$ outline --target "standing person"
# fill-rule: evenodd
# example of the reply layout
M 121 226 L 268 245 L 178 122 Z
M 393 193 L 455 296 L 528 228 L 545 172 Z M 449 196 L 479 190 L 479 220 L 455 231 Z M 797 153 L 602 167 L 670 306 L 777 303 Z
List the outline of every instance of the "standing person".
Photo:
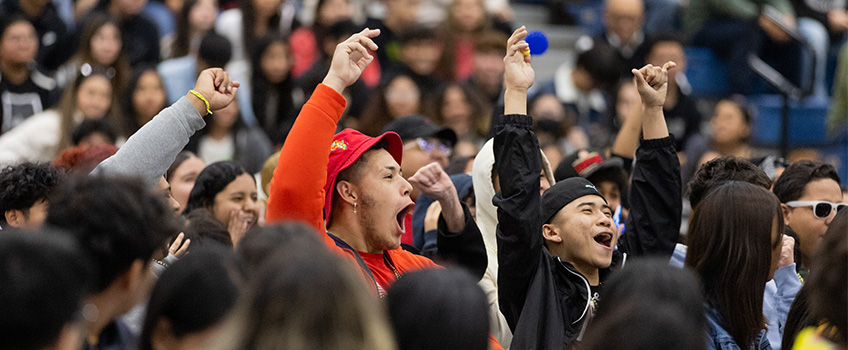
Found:
M 789 228 L 786 233 L 794 238 L 797 243 L 795 247 L 795 260 L 798 264 L 799 273 L 804 277 L 807 273 L 810 265 L 816 258 L 815 253 L 824 235 L 836 214 L 837 210 L 842 211 L 848 209 L 848 203 L 843 202 L 839 176 L 832 165 L 816 161 L 799 161 L 788 166 L 774 184 L 772 191 L 777 196 L 781 203 L 786 225 Z
M 400 249 L 400 238 L 404 232 L 403 217 L 414 208 L 409 196 L 413 186 L 402 177 L 400 166 L 402 159 L 402 143 L 398 135 L 390 132 L 373 139 L 349 128 L 335 135 L 336 125 L 345 107 L 345 101 L 341 93 L 356 80 L 373 58 L 367 51 L 378 49 L 372 40 L 381 31 L 366 29 L 337 45 L 329 73 L 302 110 L 281 153 L 271 184 L 267 215 L 268 222 L 292 219 L 304 221 L 317 230 L 325 243 L 335 252 L 356 262 L 374 292 L 382 296 L 391 284 L 404 273 L 420 269 L 438 267 L 431 260 Z M 430 164 L 410 178 L 411 182 L 441 203 L 442 213 L 439 224 L 441 251 L 462 250 L 468 259 L 480 264 L 471 267 L 478 278 L 485 268 L 485 257 L 479 232 L 468 210 L 460 202 L 447 174 L 436 164 Z
M 772 279 L 777 268 L 782 249 L 783 216 L 776 196 L 761 187 L 745 182 L 728 182 L 717 187 L 707 194 L 694 211 L 687 232 L 688 251 L 685 264 L 694 270 L 699 277 L 706 302 L 708 327 L 707 349 L 771 349 L 766 332 L 767 321 L 763 313 L 763 295 L 767 281 Z
M 0 134 L 7 132 L 34 114 L 39 113 L 51 107 L 57 102 L 59 95 L 58 87 L 55 81 L 43 73 L 33 64 L 38 48 L 38 40 L 35 29 L 31 23 L 22 17 L 13 15 L 9 16 L 0 16 L 0 102 Z
M 581 178 L 572 178 L 554 185 L 541 197 L 538 192 L 541 157 L 535 155 L 539 146 L 531 129 L 533 121 L 526 115 L 526 95 L 535 75 L 530 64 L 530 56 L 521 53 L 530 46 L 522 40 L 528 33 L 523 26 L 514 32 L 507 45 L 505 83 L 505 115 L 495 129 L 494 152 L 501 192 L 492 199 L 498 208 L 498 288 L 500 308 L 513 332 L 512 349 L 573 347 L 580 340 L 599 300 L 597 295 L 609 273 L 621 267 L 626 259 L 625 252 L 635 254 L 670 254 L 673 247 L 663 242 L 649 243 L 637 234 L 614 250 L 619 233 L 612 219 L 612 211 L 604 198 L 592 184 Z M 675 208 L 670 199 L 679 202 L 681 198 L 666 194 L 662 199 L 655 185 L 670 182 L 679 189 L 679 175 L 675 178 L 674 173 L 679 171 L 673 149 L 673 139 L 669 136 L 662 113 L 667 84 L 667 70 L 676 66 L 672 61 L 660 68 L 649 65 L 633 71 L 645 109 L 643 128 L 644 141 L 637 152 L 642 162 L 634 172 L 634 183 L 640 183 L 634 194 L 640 202 L 653 198 L 655 206 Z M 667 224 L 676 220 L 647 220 L 643 217 L 650 210 L 640 209 L 646 211 L 640 215 L 632 215 L 628 222 L 639 227 L 638 233 L 650 230 L 664 238 L 673 234 L 676 240 L 678 226 L 672 228 Z M 658 181 L 654 186 L 643 188 L 644 167 L 678 181 Z

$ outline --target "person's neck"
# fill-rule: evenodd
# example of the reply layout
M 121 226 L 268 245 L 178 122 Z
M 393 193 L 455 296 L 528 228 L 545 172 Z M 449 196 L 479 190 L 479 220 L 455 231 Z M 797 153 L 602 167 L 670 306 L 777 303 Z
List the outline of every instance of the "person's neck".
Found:
M 272 14 L 258 13 L 255 15 L 257 16 L 256 21 L 254 26 L 255 36 L 258 37 L 265 35 L 267 33 L 269 26 L 269 20 Z
M 86 339 L 98 339 L 104 328 L 112 322 L 115 316 L 115 311 L 116 307 L 107 289 L 107 290 L 91 297 L 88 301 L 89 306 L 86 307 L 86 312 L 90 312 L 93 314 L 86 314 Z
M 364 229 L 360 223 L 358 217 L 349 210 L 338 210 L 333 214 L 338 215 L 327 229 L 327 231 L 345 242 L 358 252 L 362 252 L 374 254 L 381 254 L 384 250 L 370 247 L 365 239 L 365 234 Z
M 19 84 L 25 82 L 29 76 L 29 70 L 25 63 L 13 63 L 0 61 L 0 72 L 2 72 L 3 79 L 8 81 L 14 84 Z
M 599 269 L 593 265 L 583 262 L 581 262 L 576 259 L 568 257 L 568 254 L 560 253 L 555 255 L 568 262 L 584 277 L 591 286 L 597 286 L 599 283 Z

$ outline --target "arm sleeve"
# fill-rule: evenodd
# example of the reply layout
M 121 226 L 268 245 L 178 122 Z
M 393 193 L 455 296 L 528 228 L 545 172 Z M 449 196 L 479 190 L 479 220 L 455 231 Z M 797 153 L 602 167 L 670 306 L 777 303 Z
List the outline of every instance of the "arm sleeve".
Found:
M 674 147 L 674 137 L 670 136 L 662 139 L 644 140 L 637 151 L 630 192 L 628 198 L 630 206 L 630 213 L 625 222 L 625 231 L 619 242 L 619 249 L 634 256 L 655 255 L 670 258 L 678 241 L 681 223 L 682 201 L 682 188 L 679 162 Z
M 494 196 L 493 203 L 497 208 L 498 222 L 497 233 L 499 270 L 498 271 L 498 291 L 500 308 L 511 329 L 515 329 L 525 301 L 526 293 L 541 259 L 543 242 L 540 232 L 541 222 L 539 184 L 539 175 L 542 165 L 538 141 L 531 129 L 532 119 L 525 115 L 511 115 L 501 118 L 495 128 L 495 135 L 493 147 L 501 191 Z
M 346 103 L 344 97 L 321 83 L 303 107 L 292 128 L 281 151 L 278 164 L 271 179 L 266 217 L 268 223 L 286 220 L 295 220 L 305 222 L 314 228 L 329 247 L 336 247 L 335 242 L 327 235 L 323 217 L 324 197 L 324 186 L 327 176 L 327 168 L 329 161 L 330 148 L 338 122 L 345 108 Z
M 467 206 L 463 203 L 461 203 L 464 212 L 465 224 L 463 228 L 460 232 L 449 232 L 443 216 L 439 215 L 438 226 L 438 237 L 437 241 L 439 253 L 443 259 L 465 268 L 478 280 L 482 278 L 486 270 L 488 263 L 486 252 L 481 233 L 474 220 Z
M 117 153 L 103 161 L 93 170 L 91 174 L 134 176 L 139 177 L 149 186 L 155 186 L 173 162 L 177 155 L 186 145 L 193 134 L 205 126 L 203 118 L 189 101 L 184 96 L 171 106 L 163 110 L 128 139 L 126 143 L 119 149 Z

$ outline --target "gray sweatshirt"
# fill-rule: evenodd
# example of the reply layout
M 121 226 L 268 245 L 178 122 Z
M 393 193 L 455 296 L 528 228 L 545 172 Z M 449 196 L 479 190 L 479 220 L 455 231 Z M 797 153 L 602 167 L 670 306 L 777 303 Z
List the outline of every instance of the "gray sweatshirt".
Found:
M 205 126 L 205 121 L 195 108 L 186 98 L 182 97 L 172 105 L 164 109 L 129 138 L 125 144 L 112 156 L 103 161 L 92 171 L 92 175 L 121 176 L 132 176 L 140 178 L 147 186 L 154 187 L 186 145 L 193 134 Z

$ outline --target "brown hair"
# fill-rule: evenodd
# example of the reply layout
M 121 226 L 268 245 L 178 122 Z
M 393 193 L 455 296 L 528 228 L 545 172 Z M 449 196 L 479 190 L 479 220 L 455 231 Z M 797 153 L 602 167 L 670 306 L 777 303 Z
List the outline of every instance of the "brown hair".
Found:
M 771 264 L 772 250 L 777 247 L 772 243 L 772 228 L 776 220 L 778 232 L 783 233 L 783 218 L 778 198 L 764 188 L 745 182 L 731 181 L 715 188 L 700 202 L 693 212 L 687 235 L 688 250 L 685 263 L 698 274 L 707 304 L 718 312 L 725 321 L 725 328 L 740 348 L 749 349 L 766 324 L 766 320 L 762 312 L 763 296 Z
M 81 65 L 87 63 L 95 66 L 94 59 L 92 53 L 91 41 L 98 31 L 103 27 L 110 24 L 116 27 L 120 34 L 121 28 L 117 20 L 113 17 L 105 14 L 95 13 L 91 17 L 87 22 L 80 38 L 80 43 L 77 51 L 70 61 Z M 130 67 L 129 62 L 122 50 L 115 61 L 109 67 L 93 67 L 96 69 L 106 69 L 110 68 L 114 69 L 113 86 L 113 95 L 118 96 L 120 91 L 116 90 L 123 87 L 130 71 Z M 122 46 L 126 44 L 121 37 Z
M 427 115 L 435 123 L 441 125 L 446 125 L 442 111 L 442 107 L 444 104 L 447 91 L 453 88 L 457 88 L 461 90 L 466 100 L 470 107 L 470 114 L 472 131 L 481 138 L 486 139 L 489 133 L 491 116 L 492 112 L 491 108 L 480 94 L 469 86 L 464 84 L 452 83 L 441 90 L 435 97 L 435 103 L 427 103 L 424 107 L 428 109 Z
M 77 110 L 77 95 L 80 87 L 85 80 L 94 76 L 98 76 L 106 78 L 110 83 L 112 91 L 110 95 L 111 100 L 109 109 L 104 117 L 112 127 L 118 130 L 119 135 L 126 136 L 123 126 L 125 125 L 120 118 L 119 110 L 115 90 L 117 87 L 114 80 L 110 79 L 102 74 L 93 73 L 89 75 L 78 74 L 76 78 L 67 90 L 65 90 L 57 107 L 57 110 L 60 116 L 60 136 L 57 150 L 57 154 L 66 148 L 72 145 L 72 133 L 77 124 L 74 119 L 74 115 Z

